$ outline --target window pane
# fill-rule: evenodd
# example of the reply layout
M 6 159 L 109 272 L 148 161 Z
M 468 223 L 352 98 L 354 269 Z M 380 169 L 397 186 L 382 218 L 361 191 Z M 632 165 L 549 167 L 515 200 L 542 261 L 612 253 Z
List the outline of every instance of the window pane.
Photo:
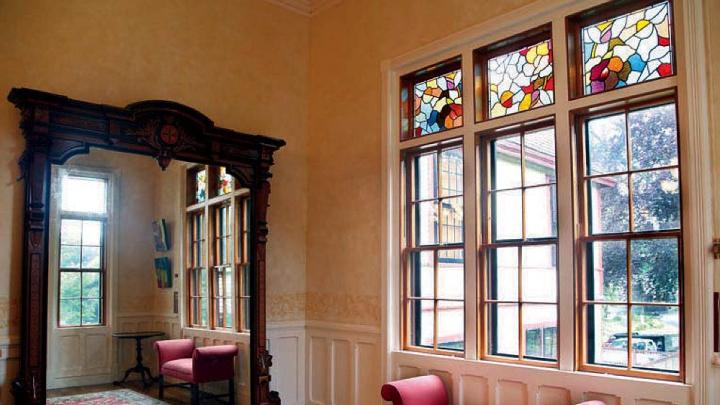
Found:
M 101 274 L 98 272 L 82 272 L 82 294 L 83 298 L 100 298 L 102 289 L 101 278 Z
M 518 356 L 519 350 L 518 321 L 519 323 L 518 312 L 518 304 L 496 303 L 491 303 L 489 307 L 490 341 L 490 354 L 499 355 Z
M 627 260 L 626 243 L 623 239 L 616 241 L 603 241 L 593 242 L 588 244 L 588 287 L 587 291 L 589 300 L 620 301 L 625 301 L 627 297 Z
M 461 195 L 463 192 L 463 160 L 462 147 L 444 150 L 440 154 L 440 172 L 441 196 L 450 196 Z
M 521 190 L 510 190 L 508 191 L 498 191 L 491 194 L 494 212 L 492 217 L 493 241 L 503 240 L 522 239 L 522 194 Z
M 80 268 L 80 246 L 69 246 L 61 245 L 60 250 L 60 268 L 76 269 Z
M 81 245 L 82 221 L 77 220 L 61 219 L 61 244 L 66 245 Z
M 635 231 L 651 231 L 656 230 L 679 229 L 680 225 L 680 199 L 679 195 L 680 189 L 677 169 L 635 173 L 632 175 L 634 219 Z
M 100 255 L 101 250 L 100 247 L 88 247 L 86 246 L 82 248 L 82 269 L 99 269 L 101 264 L 101 260 Z
M 556 225 L 557 221 L 556 185 L 533 187 L 525 189 L 525 206 L 526 238 L 530 239 L 535 238 L 544 238 L 555 237 L 557 233 Z
M 552 59 L 552 47 L 549 39 L 488 60 L 488 95 L 490 118 L 494 118 L 554 103 L 554 85 Z
M 62 179 L 62 198 L 61 206 L 63 211 L 66 211 L 102 214 L 106 212 L 106 180 L 96 178 L 67 176 Z
M 232 298 L 233 297 L 233 293 L 234 287 L 232 270 L 230 267 L 226 267 L 224 271 L 225 272 L 224 279 L 225 283 L 224 288 L 224 296 L 228 298 Z
M 60 311 L 59 318 L 60 326 L 77 326 L 81 325 L 81 299 L 60 299 Z
M 538 359 L 557 360 L 557 305 L 523 304 L 523 329 L 525 337 L 525 351 L 524 356 Z
M 217 187 L 218 185 L 217 194 L 220 195 L 226 194 L 232 192 L 233 188 L 233 179 L 232 175 L 228 174 L 225 167 L 219 167 L 218 170 Z
M 673 74 L 673 59 L 670 43 L 671 33 L 669 3 L 667 1 L 585 27 L 581 31 L 583 65 L 584 69 L 584 94 L 593 94 L 638 83 Z
M 432 300 L 410 300 L 409 303 L 410 308 L 409 313 L 410 318 L 409 320 L 411 340 L 411 344 L 416 346 L 433 347 L 434 322 L 434 305 Z
M 438 251 L 438 270 L 437 279 L 438 285 L 437 290 L 438 298 L 443 299 L 463 299 L 464 295 L 464 268 L 463 251 L 459 249 L 457 250 L 442 250 Z
M 627 307 L 623 305 L 616 305 L 595 304 L 587 306 L 588 334 L 588 362 L 594 364 L 599 364 L 617 366 L 627 366 Z
M 680 363 L 679 352 L 680 341 L 679 336 L 679 307 L 649 306 L 632 306 L 632 321 L 633 333 L 632 337 L 633 361 L 633 367 L 678 372 Z
M 82 299 L 82 325 L 96 325 L 100 324 L 101 318 L 100 314 L 101 312 L 99 299 Z
M 207 270 L 203 268 L 199 270 L 199 295 L 202 296 L 207 296 Z
M 556 262 L 557 258 L 556 245 L 522 246 L 522 297 L 523 301 L 547 302 L 556 302 L 557 298 L 557 277 Z
M 203 298 L 201 299 L 200 300 L 200 324 L 203 325 L 208 325 L 208 300 L 207 298 Z
M 488 250 L 489 270 L 489 294 L 491 299 L 505 301 L 518 301 L 518 265 L 519 261 L 518 248 L 514 247 L 504 247 L 502 248 L 492 249 Z
M 632 292 L 632 298 L 634 302 L 657 302 L 674 303 L 678 302 L 679 282 L 678 243 L 676 238 L 663 238 L 659 239 L 631 240 Z
M 226 316 L 225 323 L 225 327 L 229 328 L 233 327 L 233 304 L 232 306 L 233 301 L 230 299 L 225 299 L 223 300 L 224 304 L 224 309 Z
M 463 122 L 462 89 L 462 73 L 459 69 L 414 85 L 414 136 L 420 136 L 462 126 Z
M 458 243 L 463 243 L 463 214 L 463 197 L 455 197 L 441 200 L 442 208 L 442 227 L 441 242 L 445 244 Z
M 195 189 L 196 187 L 195 194 L 196 202 L 202 202 L 206 200 L 207 196 L 207 175 L 206 170 L 202 169 L 195 173 Z
M 677 132 L 676 113 L 674 104 L 660 106 L 629 112 L 628 122 L 630 134 L 630 141 L 632 156 L 632 169 L 643 169 L 674 165 L 678 165 Z
M 513 136 L 495 140 L 490 144 L 491 156 L 491 189 L 497 190 L 520 187 L 522 185 L 520 157 L 520 136 Z
M 414 252 L 411 254 L 410 295 L 413 297 L 434 298 L 434 255 L 432 251 L 423 251 L 421 252 Z
M 550 127 L 536 131 L 526 133 L 524 137 L 525 182 L 525 186 L 553 183 L 556 181 L 555 144 L 554 128 Z
M 464 351 L 464 306 L 462 301 L 438 301 L 438 347 L 444 349 L 455 350 Z
M 593 234 L 627 232 L 629 221 L 628 189 L 627 176 L 623 175 L 618 176 L 598 177 L 590 180 L 590 211 L 589 216 L 591 221 Z
M 624 113 L 605 117 L 591 119 L 587 123 L 586 145 L 587 151 L 587 171 L 589 175 L 603 174 L 623 171 L 627 170 L 627 158 L 626 125 Z
M 81 273 L 77 272 L 60 272 L 60 299 L 77 298 L 81 298 Z
M 417 245 L 432 245 L 438 243 L 438 205 L 437 201 L 428 201 L 415 204 L 416 216 L 416 241 Z
M 102 225 L 103 225 L 101 221 L 97 221 L 84 220 L 82 223 L 82 246 L 98 246 L 102 245 Z
M 437 154 L 433 153 L 429 153 L 415 157 L 415 170 L 416 170 L 414 182 L 415 192 L 415 199 L 418 200 L 437 198 L 437 189 L 438 185 L 437 172 Z

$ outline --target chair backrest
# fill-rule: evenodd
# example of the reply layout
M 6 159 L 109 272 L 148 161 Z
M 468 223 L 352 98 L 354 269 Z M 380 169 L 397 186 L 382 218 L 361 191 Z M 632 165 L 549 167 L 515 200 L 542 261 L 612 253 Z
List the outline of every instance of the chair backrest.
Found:
M 193 372 L 195 379 L 199 382 L 206 382 L 230 379 L 234 378 L 235 368 L 235 363 L 234 359 L 238 352 L 237 346 L 233 345 L 221 345 L 217 346 L 198 347 L 193 353 Z
M 154 344 L 155 349 L 158 354 L 158 367 L 160 368 L 164 364 L 169 361 L 185 358 L 191 358 L 195 347 L 193 339 L 172 339 L 170 340 L 164 340 L 156 341 Z
M 392 401 L 393 405 L 448 405 L 448 397 L 446 389 L 441 379 L 435 375 L 429 375 L 402 380 L 394 381 L 383 385 L 381 389 L 381 395 L 384 400 L 388 401 Z

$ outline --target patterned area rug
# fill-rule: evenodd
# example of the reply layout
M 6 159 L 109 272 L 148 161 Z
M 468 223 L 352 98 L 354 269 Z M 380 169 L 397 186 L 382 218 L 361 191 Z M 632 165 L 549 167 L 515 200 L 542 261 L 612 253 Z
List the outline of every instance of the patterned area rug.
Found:
M 52 398 L 47 400 L 45 404 L 58 405 L 76 405 L 80 404 L 87 405 L 124 405 L 131 404 L 154 405 L 167 405 L 167 403 L 136 392 L 129 389 L 118 389 L 109 391 Z

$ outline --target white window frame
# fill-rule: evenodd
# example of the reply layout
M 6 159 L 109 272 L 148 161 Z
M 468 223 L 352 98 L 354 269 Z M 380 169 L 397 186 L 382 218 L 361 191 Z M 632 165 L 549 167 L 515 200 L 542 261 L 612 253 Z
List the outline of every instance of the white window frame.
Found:
M 404 377 L 403 370 L 414 367 L 419 370 L 448 369 L 450 374 L 473 371 L 496 382 L 506 376 L 511 379 L 523 378 L 537 385 L 550 378 L 574 392 L 589 387 L 607 386 L 619 393 L 624 403 L 634 403 L 635 399 L 657 397 L 661 392 L 663 400 L 681 403 L 712 403 L 715 398 L 710 379 L 714 376 L 710 363 L 712 351 L 712 296 L 713 264 L 708 247 L 712 239 L 712 201 L 703 190 L 710 190 L 710 143 L 702 0 L 673 0 L 676 62 L 676 75 L 607 92 L 569 100 L 566 17 L 607 2 L 599 0 L 542 0 L 489 20 L 409 53 L 382 62 L 382 201 L 381 205 L 383 276 L 383 380 Z M 673 88 L 677 88 L 681 159 L 684 163 L 682 174 L 683 198 L 685 277 L 685 384 L 575 372 L 575 331 L 576 293 L 574 256 L 577 210 L 572 201 L 561 196 L 572 195 L 575 189 L 572 166 L 575 152 L 571 142 L 570 112 L 583 108 Z M 554 370 L 502 364 L 479 360 L 478 337 L 478 308 L 472 297 L 478 297 L 477 228 L 477 146 L 474 134 L 550 115 L 555 115 L 558 207 L 559 341 L 559 369 Z M 400 156 L 403 149 L 462 137 L 464 148 L 465 258 L 466 334 L 464 361 L 440 356 L 403 351 L 401 344 L 401 252 L 402 178 Z M 551 22 L 554 54 L 555 104 L 539 109 L 474 123 L 473 50 L 537 27 Z M 400 142 L 399 107 L 400 76 L 457 55 L 462 55 L 462 69 L 465 80 L 464 108 L 466 120 L 463 127 Z M 516 370 L 522 370 L 524 377 L 517 376 Z

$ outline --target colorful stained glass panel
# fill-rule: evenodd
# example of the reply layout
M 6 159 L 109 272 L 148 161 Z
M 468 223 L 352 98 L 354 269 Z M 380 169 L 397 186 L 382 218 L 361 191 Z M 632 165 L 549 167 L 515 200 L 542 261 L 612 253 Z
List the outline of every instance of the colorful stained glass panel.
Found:
M 462 71 L 458 69 L 422 82 L 415 84 L 414 89 L 414 136 L 421 136 L 462 126 L 463 122 L 462 89 Z
M 554 86 L 552 44 L 550 39 L 524 48 L 492 58 L 488 60 L 488 88 L 489 118 L 495 118 L 554 103 Z
M 582 28 L 582 49 L 584 76 L 584 94 L 593 94 L 658 78 L 672 75 L 674 70 L 671 43 L 670 3 L 665 1 L 654 5 Z
M 232 192 L 233 188 L 233 179 L 232 175 L 228 174 L 225 167 L 221 167 L 218 169 L 217 188 L 217 195 L 223 195 Z
M 195 179 L 195 183 L 196 193 L 195 191 L 196 202 L 202 202 L 206 200 L 207 194 L 207 175 L 206 170 L 201 170 L 196 173 Z

